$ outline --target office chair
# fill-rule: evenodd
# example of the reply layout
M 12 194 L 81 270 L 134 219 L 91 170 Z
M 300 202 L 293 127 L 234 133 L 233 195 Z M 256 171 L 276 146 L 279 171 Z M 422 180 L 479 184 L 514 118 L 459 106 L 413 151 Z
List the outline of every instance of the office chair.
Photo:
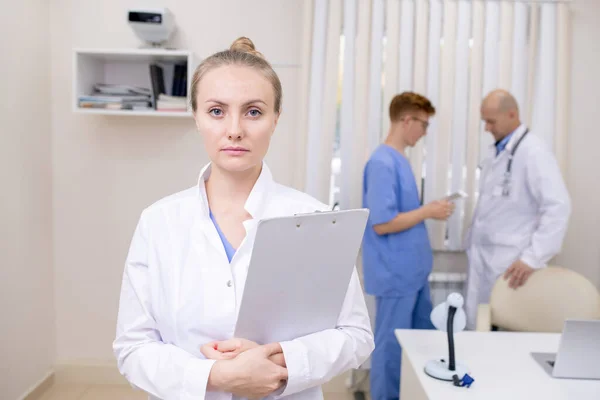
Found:
M 479 305 L 477 319 L 477 331 L 499 330 L 529 332 L 562 332 L 565 319 L 600 319 L 600 294 L 594 285 L 581 274 L 565 268 L 554 266 L 549 266 L 533 273 L 529 278 L 525 285 L 515 290 L 508 286 L 509 281 L 500 276 L 493 287 L 489 304 Z

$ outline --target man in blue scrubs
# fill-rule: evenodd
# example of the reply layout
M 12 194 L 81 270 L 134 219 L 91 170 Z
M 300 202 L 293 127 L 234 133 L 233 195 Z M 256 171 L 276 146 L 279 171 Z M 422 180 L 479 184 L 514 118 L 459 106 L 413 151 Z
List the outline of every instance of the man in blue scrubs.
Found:
M 405 92 L 394 97 L 389 108 L 391 124 L 387 139 L 373 153 L 364 170 L 363 191 L 363 206 L 371 210 L 363 244 L 363 261 L 365 288 L 367 293 L 376 297 L 375 349 L 372 355 L 371 372 L 371 400 L 399 399 L 401 349 L 394 335 L 394 329 L 432 329 L 430 314 L 432 310 L 428 280 L 432 268 L 433 256 L 424 220 L 431 219 L 445 220 L 453 213 L 454 205 L 446 200 L 436 201 L 421 207 L 415 178 L 405 152 L 408 147 L 413 147 L 426 133 L 430 117 L 434 115 L 435 109 L 429 100 L 416 93 Z

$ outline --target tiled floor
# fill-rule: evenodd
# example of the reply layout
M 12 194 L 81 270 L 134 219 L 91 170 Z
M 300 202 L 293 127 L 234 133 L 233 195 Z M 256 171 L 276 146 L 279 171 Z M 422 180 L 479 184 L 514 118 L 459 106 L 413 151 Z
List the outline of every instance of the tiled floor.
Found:
M 59 384 L 52 387 L 42 396 L 40 400 L 147 400 L 147 395 L 142 392 L 134 390 L 126 385 L 93 385 L 71 384 Z M 353 394 L 346 389 L 345 384 L 345 377 L 339 377 L 323 387 L 325 400 L 353 400 Z
M 121 400 L 147 400 L 147 396 L 143 392 L 136 391 L 125 385 L 85 385 L 63 384 L 53 386 L 49 391 L 42 396 L 41 400 L 98 400 L 102 399 Z
M 40 400 L 146 400 L 149 398 L 142 392 L 136 391 L 125 385 L 82 385 L 65 384 L 54 386 L 46 393 L 42 396 Z M 353 400 L 353 395 L 349 392 L 329 392 L 324 394 L 325 400 Z

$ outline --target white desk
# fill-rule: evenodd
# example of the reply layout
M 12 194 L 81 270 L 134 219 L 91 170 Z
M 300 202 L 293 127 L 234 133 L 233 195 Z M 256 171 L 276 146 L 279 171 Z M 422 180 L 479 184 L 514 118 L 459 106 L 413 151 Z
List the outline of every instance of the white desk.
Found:
M 402 348 L 401 400 L 441 399 L 445 400 L 460 399 L 481 399 L 490 400 L 501 399 L 518 400 L 522 399 L 541 400 L 600 400 L 600 380 L 572 380 L 551 378 L 531 356 L 530 352 L 557 352 L 560 334 L 491 332 L 461 332 L 455 335 L 455 349 L 456 361 L 466 365 L 475 381 L 470 388 L 453 386 L 451 382 L 440 381 L 425 375 L 424 366 L 431 359 L 448 359 L 447 333 L 434 330 L 396 330 L 396 336 Z

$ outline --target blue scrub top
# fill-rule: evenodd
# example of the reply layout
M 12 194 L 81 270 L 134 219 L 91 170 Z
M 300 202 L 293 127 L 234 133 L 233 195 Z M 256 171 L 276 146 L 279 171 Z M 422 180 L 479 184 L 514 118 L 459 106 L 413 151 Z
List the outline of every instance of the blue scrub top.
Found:
M 379 235 L 373 230 L 373 225 L 389 222 L 399 214 L 420 208 L 420 202 L 415 178 L 408 160 L 399 152 L 390 146 L 382 144 L 374 152 L 365 167 L 363 181 L 363 207 L 369 209 L 370 213 L 363 241 L 363 262 L 365 289 L 368 294 L 383 297 L 397 297 L 415 293 L 425 285 L 433 266 L 433 255 L 425 223 L 422 222 L 407 230 L 401 232 L 383 235 Z
M 496 156 L 500 154 L 506 147 L 511 138 L 514 134 L 515 131 L 511 132 L 511 133 L 501 140 L 495 143 L 496 151 Z
M 229 262 L 231 263 L 231 261 L 236 251 L 227 239 L 217 223 L 211 211 L 210 210 L 209 214 L 212 221 L 215 227 L 224 246 L 225 251 Z

